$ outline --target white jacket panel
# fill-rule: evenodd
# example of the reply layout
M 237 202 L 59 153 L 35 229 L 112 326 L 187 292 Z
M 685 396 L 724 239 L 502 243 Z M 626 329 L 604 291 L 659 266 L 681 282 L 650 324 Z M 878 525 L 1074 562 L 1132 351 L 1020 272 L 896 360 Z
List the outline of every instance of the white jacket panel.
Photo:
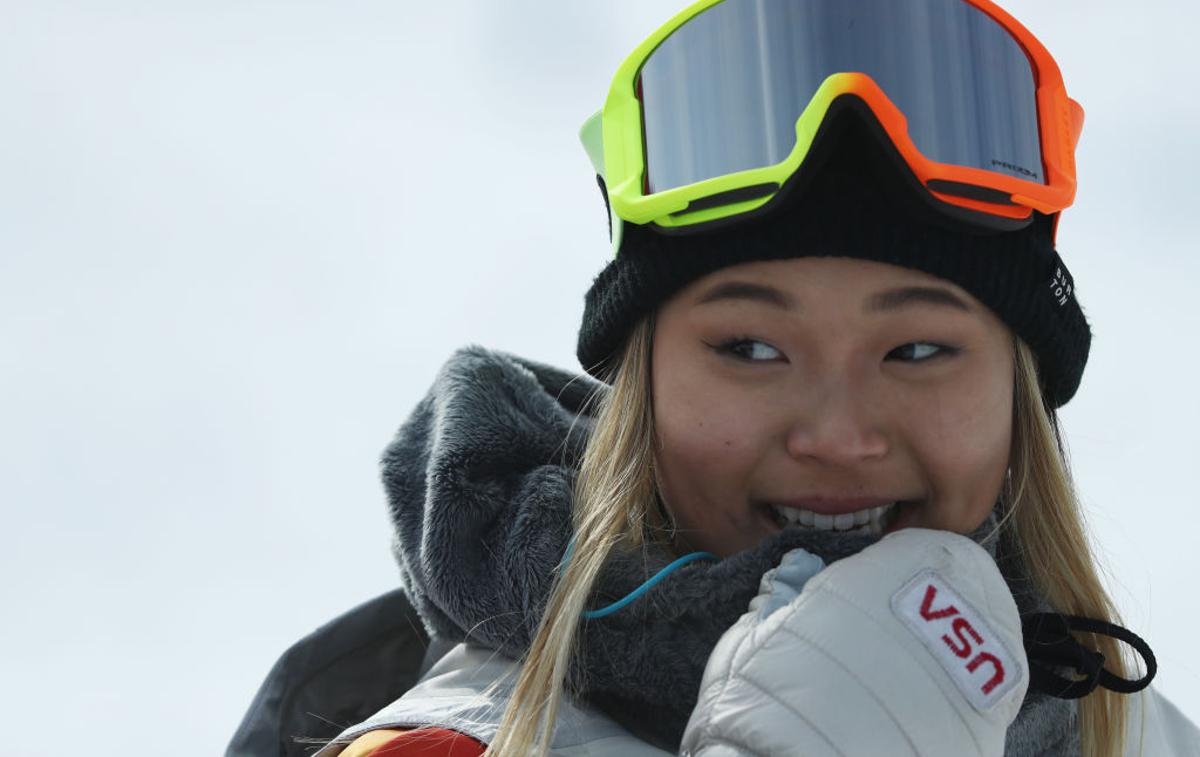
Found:
M 1129 704 L 1125 757 L 1200 757 L 1200 728 L 1187 719 L 1173 703 L 1151 686 L 1142 691 L 1127 697 Z
M 375 728 L 435 726 L 467 728 L 466 732 L 487 744 L 494 737 L 504 701 L 495 701 L 468 717 L 474 725 L 464 726 L 464 712 L 479 704 L 490 674 L 507 675 L 516 669 L 512 661 L 479 648 L 460 645 L 437 663 L 414 689 L 370 719 L 345 730 L 338 739 L 348 741 Z M 1152 687 L 1130 697 L 1129 737 L 1125 757 L 1200 757 L 1200 731 L 1168 700 Z M 668 753 L 640 741 L 595 709 L 582 707 L 564 700 L 559 722 L 572 721 L 575 744 L 557 740 L 552 754 L 562 757 L 665 757 Z M 775 753 L 748 751 L 742 743 L 724 743 L 713 738 L 704 745 L 703 757 L 746 757 L 750 755 L 794 755 L 801 757 L 824 755 L 857 755 L 842 745 L 833 745 L 826 751 L 801 752 L 797 746 Z M 743 709 L 757 728 L 776 728 L 792 716 L 761 705 L 760 697 L 751 693 L 743 700 L 729 703 Z M 314 757 L 333 757 L 341 752 L 345 744 L 329 744 Z M 1144 709 L 1144 751 L 1138 751 Z
M 378 729 L 437 726 L 454 729 L 486 744 L 495 738 L 515 680 L 517 665 L 513 660 L 483 647 L 459 644 L 433 665 L 419 683 L 394 702 L 364 722 L 346 729 L 332 742 L 320 750 L 314 757 L 333 757 L 341 752 L 349 742 L 366 732 Z M 617 755 L 632 757 L 665 757 L 668 753 L 637 738 L 605 714 L 585 704 L 564 697 L 561 702 L 550 754 L 554 757 L 610 757 Z M 494 691 L 488 691 L 489 683 L 502 681 Z

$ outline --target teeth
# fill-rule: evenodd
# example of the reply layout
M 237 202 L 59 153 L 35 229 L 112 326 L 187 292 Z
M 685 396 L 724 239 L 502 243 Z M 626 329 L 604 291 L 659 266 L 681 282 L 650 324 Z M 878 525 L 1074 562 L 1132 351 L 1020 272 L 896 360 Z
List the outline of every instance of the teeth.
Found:
M 772 509 L 782 526 L 796 525 L 822 530 L 841 531 L 853 531 L 873 535 L 880 535 L 892 523 L 898 503 L 894 502 L 887 505 L 834 516 L 815 513 L 807 510 L 771 505 Z

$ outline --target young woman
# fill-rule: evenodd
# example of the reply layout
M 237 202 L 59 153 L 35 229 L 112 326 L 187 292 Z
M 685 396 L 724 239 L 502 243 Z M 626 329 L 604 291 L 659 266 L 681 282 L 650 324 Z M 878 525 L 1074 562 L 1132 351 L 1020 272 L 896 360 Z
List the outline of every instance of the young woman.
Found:
M 324 747 L 317 755 L 876 755 L 1179 755 L 1200 753 L 1200 732 L 1151 687 L 1156 664 L 1147 644 L 1125 629 L 1099 580 L 1055 416 L 1080 386 L 1091 334 L 1055 242 L 1058 219 L 1075 195 L 1073 152 L 1084 120 L 1047 52 L 1020 24 L 987 0 L 703 0 L 679 14 L 634 52 L 618 73 L 604 109 L 582 132 L 605 195 L 615 256 L 588 292 L 578 351 L 586 376 L 473 346 L 455 353 L 382 460 L 404 584 L 431 637 L 449 649 L 406 695 Z

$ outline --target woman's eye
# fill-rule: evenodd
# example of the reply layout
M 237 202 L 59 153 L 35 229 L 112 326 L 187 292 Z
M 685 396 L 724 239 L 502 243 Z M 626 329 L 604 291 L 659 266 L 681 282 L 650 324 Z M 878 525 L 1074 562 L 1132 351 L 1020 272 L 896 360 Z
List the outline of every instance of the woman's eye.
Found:
M 960 349 L 934 343 L 915 342 L 904 345 L 893 350 L 891 354 L 901 353 L 911 356 L 911 359 L 902 360 L 903 362 L 918 363 L 923 363 L 938 357 L 949 358 L 959 353 Z
M 747 362 L 768 362 L 782 356 L 780 352 L 764 342 L 744 337 L 729 339 L 713 348 L 719 353 L 733 356 L 737 359 Z
M 783 356 L 779 351 L 765 342 L 746 337 L 738 337 L 726 341 L 714 347 L 718 353 L 728 355 L 745 362 L 771 362 Z M 913 342 L 894 349 L 889 355 L 899 355 L 902 362 L 918 364 L 941 358 L 949 358 L 960 353 L 960 348 L 928 342 Z

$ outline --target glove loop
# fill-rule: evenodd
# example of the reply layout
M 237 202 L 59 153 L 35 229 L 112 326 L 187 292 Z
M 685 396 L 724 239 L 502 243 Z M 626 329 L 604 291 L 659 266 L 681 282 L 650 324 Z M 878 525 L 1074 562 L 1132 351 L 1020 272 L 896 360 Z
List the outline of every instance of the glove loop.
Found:
M 1032 613 L 1021 617 L 1025 651 L 1030 665 L 1030 687 L 1057 698 L 1066 699 L 1082 698 L 1101 686 L 1115 692 L 1127 694 L 1139 691 L 1147 687 L 1156 674 L 1157 664 L 1153 652 L 1143 639 L 1123 627 L 1095 619 L 1052 613 Z M 1098 633 L 1126 642 L 1142 656 L 1146 665 L 1146 675 L 1136 680 L 1129 680 L 1115 675 L 1103 667 L 1105 660 L 1104 654 L 1083 646 L 1070 634 L 1070 630 Z M 1083 680 L 1071 680 L 1053 673 L 1052 666 L 1073 668 L 1076 672 L 1085 676 Z

